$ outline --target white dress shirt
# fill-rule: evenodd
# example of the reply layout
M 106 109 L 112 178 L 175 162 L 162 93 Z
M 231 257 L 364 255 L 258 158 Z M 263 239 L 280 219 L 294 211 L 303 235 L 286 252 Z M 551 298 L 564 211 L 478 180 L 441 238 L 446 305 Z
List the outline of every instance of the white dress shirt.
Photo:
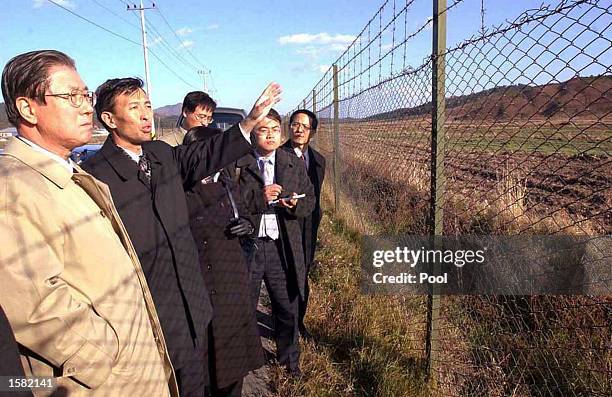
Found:
M 36 151 L 45 155 L 58 163 L 68 171 L 68 172 L 73 173 L 74 167 L 76 165 L 71 158 L 65 159 L 54 153 L 47 150 L 23 137 L 23 136 L 16 137 L 31 147 Z
M 272 154 L 267 157 L 260 156 L 257 152 L 255 153 L 258 166 L 262 174 L 264 181 L 264 185 L 270 185 L 275 183 L 275 175 L 274 171 L 275 167 L 275 158 L 276 150 Z M 268 237 L 273 240 L 277 240 L 279 236 L 279 229 L 276 214 L 262 214 L 258 236 L 259 237 Z

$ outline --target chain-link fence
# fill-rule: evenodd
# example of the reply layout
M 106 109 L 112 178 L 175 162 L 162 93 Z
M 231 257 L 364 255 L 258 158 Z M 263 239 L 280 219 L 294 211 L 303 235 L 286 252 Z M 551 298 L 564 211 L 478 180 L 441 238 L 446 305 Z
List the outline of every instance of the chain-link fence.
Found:
M 605 236 L 612 232 L 612 72 L 612 4 L 607 1 L 565 1 L 528 10 L 514 20 L 486 30 L 483 25 L 478 35 L 450 47 L 438 35 L 446 35 L 444 18 L 453 19 L 455 7 L 482 6 L 484 2 L 457 1 L 443 7 L 444 1 L 433 0 L 439 12 L 411 30 L 413 1 L 385 1 L 358 36 L 298 106 L 313 109 L 321 120 L 314 145 L 329 160 L 324 191 L 335 205 L 335 215 L 362 234 L 462 234 L 513 235 L 517 234 Z M 405 337 L 423 341 L 414 354 L 428 363 L 433 389 L 441 395 L 536 396 L 612 396 L 612 307 L 609 296 L 456 296 L 431 298 L 399 297 L 414 320 L 414 333 Z M 415 49 L 433 40 L 434 44 L 419 67 L 409 65 Z M 442 82 L 433 87 L 434 74 Z

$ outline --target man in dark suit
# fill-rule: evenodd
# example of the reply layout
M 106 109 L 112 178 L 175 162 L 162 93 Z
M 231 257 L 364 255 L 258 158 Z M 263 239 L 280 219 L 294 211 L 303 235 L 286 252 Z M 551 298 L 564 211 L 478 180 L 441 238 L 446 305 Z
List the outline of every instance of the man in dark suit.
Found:
M 267 116 L 254 129 L 256 144 L 256 150 L 236 162 L 236 171 L 240 172 L 239 183 L 243 199 L 252 215 L 257 232 L 257 249 L 251 271 L 253 304 L 257 307 L 262 278 L 265 283 L 272 303 L 272 314 L 274 321 L 274 336 L 277 347 L 277 360 L 292 376 L 299 376 L 298 300 L 304 296 L 305 269 L 301 227 L 299 219 L 311 213 L 315 204 L 314 190 L 304 167 L 297 158 L 282 150 L 277 150 L 281 143 L 281 116 L 275 111 L 271 109 Z M 293 198 L 296 194 L 305 196 L 299 199 Z
M 181 111 L 182 115 L 182 124 L 172 131 L 160 137 L 159 139 L 173 146 L 182 144 L 187 132 L 193 128 L 202 126 L 207 127 L 213 121 L 212 116 L 217 106 L 216 102 L 206 93 L 201 91 L 192 91 L 187 94 L 184 99 Z
M 314 187 L 316 201 L 313 212 L 302 219 L 302 236 L 306 271 L 304 299 L 299 301 L 299 330 L 304 338 L 311 338 L 303 322 L 308 304 L 309 292 L 308 276 L 314 260 L 318 230 L 322 216 L 320 201 L 321 189 L 325 173 L 325 158 L 317 151 L 308 144 L 316 132 L 318 124 L 317 116 L 311 111 L 304 109 L 299 109 L 292 113 L 289 120 L 290 130 L 290 139 L 283 145 L 283 149 L 300 159 L 306 168 L 310 180 Z
M 230 177 L 229 166 L 203 179 L 186 193 L 191 231 L 198 247 L 201 268 L 207 287 L 214 293 L 211 297 L 214 315 L 208 329 L 208 365 L 210 377 L 210 397 L 241 397 L 243 378 L 250 371 L 261 367 L 264 361 L 262 345 L 258 332 L 256 314 L 251 308 L 250 284 L 249 271 L 244 253 L 241 245 L 250 241 L 255 229 L 246 211 L 234 179 Z M 196 141 L 204 140 L 223 133 L 220 129 L 201 127 L 189 129 L 182 143 L 188 145 Z
M 276 84 L 270 84 L 256 103 L 247 118 L 224 134 L 187 146 L 172 147 L 162 141 L 151 141 L 151 124 L 153 117 L 151 105 L 140 78 L 109 79 L 96 90 L 97 102 L 95 106 L 97 117 L 110 134 L 100 151 L 83 164 L 83 168 L 109 186 L 113 199 L 138 255 L 153 297 L 178 381 L 181 396 L 202 396 L 208 379 L 203 359 L 206 352 L 206 328 L 212 316 L 210 299 L 199 265 L 198 252 L 190 230 L 184 189 L 194 185 L 206 176 L 250 152 L 250 131 L 267 113 L 273 104 L 280 100 L 280 87 Z

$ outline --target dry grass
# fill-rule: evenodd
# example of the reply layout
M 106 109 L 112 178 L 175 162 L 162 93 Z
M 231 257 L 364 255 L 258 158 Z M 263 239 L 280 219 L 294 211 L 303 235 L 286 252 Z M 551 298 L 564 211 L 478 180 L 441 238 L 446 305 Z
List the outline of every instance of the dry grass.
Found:
M 354 233 L 348 233 L 346 224 L 333 221 L 326 212 L 320 232 L 322 246 L 318 254 L 319 265 L 312 275 L 311 296 L 306 324 L 315 337 L 315 342 L 302 343 L 301 367 L 304 374 L 301 380 L 289 380 L 279 370 L 273 374 L 277 396 L 375 396 L 379 397 L 426 396 L 428 392 L 423 377 L 425 301 L 422 297 L 406 298 L 391 296 L 372 296 L 362 294 L 359 289 L 360 263 L 359 243 Z

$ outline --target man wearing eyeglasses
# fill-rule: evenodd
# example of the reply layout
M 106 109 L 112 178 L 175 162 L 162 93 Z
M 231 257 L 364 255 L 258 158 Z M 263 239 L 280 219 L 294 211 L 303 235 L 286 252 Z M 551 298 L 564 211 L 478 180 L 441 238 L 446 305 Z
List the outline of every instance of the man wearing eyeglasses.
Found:
M 2 91 L 9 121 L 17 128 L 18 136 L 10 139 L 0 160 L 0 234 L 3 239 L 0 255 L 0 305 L 4 310 L 19 344 L 26 377 L 54 377 L 58 385 L 65 388 L 70 396 L 107 396 L 112 395 L 165 396 L 178 394 L 161 327 L 140 263 L 111 198 L 108 187 L 83 171 L 68 158 L 71 150 L 88 142 L 92 135 L 93 95 L 81 79 L 71 58 L 59 51 L 43 50 L 18 55 L 7 63 L 2 73 Z
M 316 115 L 307 109 L 298 109 L 290 117 L 290 139 L 282 146 L 285 150 L 299 158 L 306 168 L 308 176 L 314 188 L 316 201 L 314 209 L 310 215 L 301 219 L 302 235 L 306 272 L 304 298 L 299 303 L 299 329 L 302 336 L 307 339 L 311 337 L 304 324 L 304 319 L 308 303 L 309 293 L 308 274 L 314 261 L 318 230 L 322 215 L 320 203 L 321 188 L 325 174 L 325 158 L 317 151 L 311 147 L 310 142 L 317 130 L 318 122 Z
M 151 125 L 153 114 L 150 101 L 139 78 L 119 78 L 107 80 L 96 89 L 96 116 L 109 132 L 109 136 L 100 150 L 83 164 L 83 168 L 107 184 L 141 262 L 157 309 L 179 385 L 180 394 L 184 397 L 202 397 L 207 379 L 204 360 L 207 344 L 206 328 L 212 317 L 211 296 L 216 294 L 215 289 L 207 290 L 199 263 L 198 250 L 207 248 L 197 246 L 191 234 L 185 192 L 206 177 L 251 151 L 250 132 L 257 123 L 266 116 L 272 105 L 280 100 L 280 86 L 274 83 L 269 85 L 256 102 L 248 116 L 225 132 L 205 140 L 172 147 L 161 141 L 151 141 Z
M 213 120 L 212 116 L 217 106 L 216 102 L 207 94 L 201 91 L 188 92 L 184 99 L 182 107 L 182 121 L 180 126 L 169 134 L 165 134 L 159 139 L 173 146 L 181 145 L 188 130 L 201 126 L 208 127 Z

